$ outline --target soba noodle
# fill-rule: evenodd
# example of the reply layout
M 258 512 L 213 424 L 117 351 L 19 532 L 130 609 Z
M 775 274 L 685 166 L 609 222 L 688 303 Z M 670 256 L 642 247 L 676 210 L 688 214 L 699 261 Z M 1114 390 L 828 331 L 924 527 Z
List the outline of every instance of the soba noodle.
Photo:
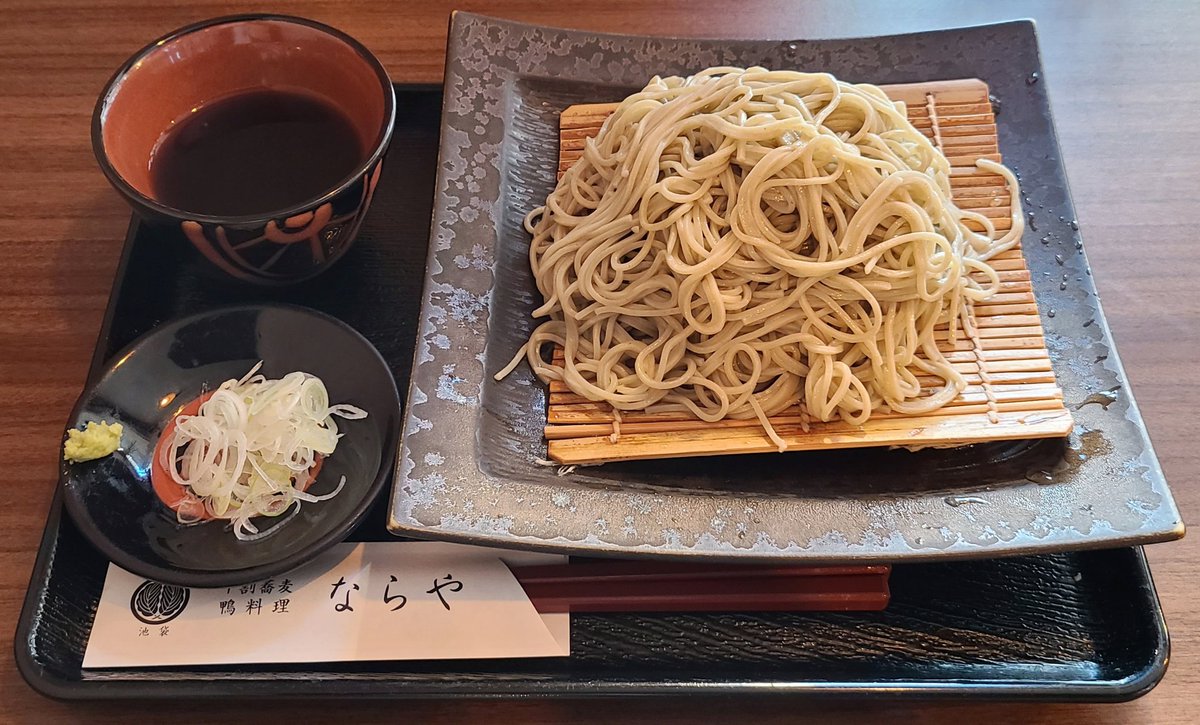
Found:
M 785 447 L 768 417 L 797 406 L 811 419 L 861 424 L 881 409 L 915 416 L 939 409 L 960 394 L 966 382 L 936 347 L 940 335 L 955 335 L 971 301 L 985 299 L 998 288 L 999 277 L 986 260 L 1018 243 L 1023 227 L 1012 173 L 997 164 L 980 160 L 979 166 L 1003 175 L 1013 195 L 1013 227 L 1000 237 L 986 216 L 957 208 L 950 199 L 950 162 L 906 119 L 905 110 L 874 86 L 845 84 L 826 74 L 714 67 L 689 78 L 657 78 L 619 105 L 544 203 L 527 216 L 532 274 L 545 302 L 533 315 L 546 318 L 498 378 L 507 375 L 524 356 L 542 381 L 562 380 L 572 392 L 622 411 L 686 411 L 703 421 L 756 417 L 781 450 Z M 561 368 L 548 357 L 550 344 L 563 348 Z M 942 380 L 932 391 L 919 378 Z M 966 227 L 968 219 L 982 225 L 983 234 Z

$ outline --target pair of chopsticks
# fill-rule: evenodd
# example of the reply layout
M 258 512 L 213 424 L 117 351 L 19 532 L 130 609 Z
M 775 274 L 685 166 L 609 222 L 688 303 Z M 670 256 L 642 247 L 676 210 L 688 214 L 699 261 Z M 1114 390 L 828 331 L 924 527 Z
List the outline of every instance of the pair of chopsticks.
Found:
M 572 612 L 870 611 L 885 609 L 891 595 L 888 587 L 889 565 L 818 567 L 809 566 L 741 565 L 639 561 L 578 560 L 562 565 L 512 567 L 512 572 L 539 613 Z

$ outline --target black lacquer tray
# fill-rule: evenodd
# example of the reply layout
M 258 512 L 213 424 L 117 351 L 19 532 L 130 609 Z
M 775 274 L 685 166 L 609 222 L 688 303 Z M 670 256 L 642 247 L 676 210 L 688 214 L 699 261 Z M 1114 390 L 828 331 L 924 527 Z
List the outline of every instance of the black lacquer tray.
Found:
M 882 613 L 626 615 L 579 615 L 573 618 L 571 658 L 417 663 L 413 662 L 82 670 L 81 663 L 108 562 L 85 542 L 55 497 L 16 634 L 15 653 L 20 672 L 38 692 L 61 698 L 278 697 L 580 696 L 709 693 L 979 697 L 1072 700 L 1124 700 L 1143 694 L 1160 679 L 1166 667 L 1169 640 L 1142 550 L 1122 549 L 991 560 L 895 566 L 892 605 Z M 419 310 L 436 165 L 441 96 L 438 90 L 399 88 L 400 116 L 382 182 L 360 241 L 336 267 L 313 282 L 290 290 L 261 290 L 221 279 L 182 239 L 132 223 L 92 365 L 93 375 L 107 356 L 158 323 L 183 314 L 230 303 L 276 300 L 311 306 L 345 320 L 367 336 L 387 358 L 402 389 L 407 386 Z M 387 498 L 383 494 L 352 540 L 386 540 Z

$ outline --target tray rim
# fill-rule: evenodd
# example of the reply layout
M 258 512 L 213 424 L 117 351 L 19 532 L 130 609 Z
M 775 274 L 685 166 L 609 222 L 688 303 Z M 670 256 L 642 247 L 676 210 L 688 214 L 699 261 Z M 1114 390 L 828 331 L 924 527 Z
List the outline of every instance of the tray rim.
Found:
M 1014 681 L 970 680 L 921 681 L 883 678 L 867 683 L 851 681 L 796 681 L 790 682 L 682 680 L 652 684 L 632 682 L 589 683 L 586 689 L 571 681 L 508 683 L 419 684 L 353 676 L 312 682 L 301 673 L 254 673 L 254 677 L 237 678 L 238 666 L 232 666 L 210 679 L 172 679 L 173 669 L 155 669 L 164 679 L 69 679 L 51 675 L 35 661 L 31 646 L 33 619 L 38 597 L 48 582 L 47 569 L 62 516 L 61 492 L 55 492 L 14 638 L 14 653 L 18 672 L 34 692 L 56 700 L 130 700 L 192 698 L 242 698 L 284 695 L 309 699 L 338 699 L 367 696 L 395 700 L 460 698 L 505 700 L 523 698 L 588 698 L 633 696 L 710 695 L 818 697 L 828 699 L 863 697 L 922 699 L 945 698 L 980 700 L 1062 702 L 1127 702 L 1148 693 L 1164 678 L 1169 663 L 1170 637 L 1143 547 L 1109 550 L 1113 555 L 1131 555 L 1146 606 L 1137 609 L 1151 618 L 1155 637 L 1153 658 L 1142 670 L 1117 680 Z M 287 692 L 290 684 L 309 683 L 302 691 Z M 359 686 L 338 691 L 338 685 Z M 324 663 L 311 663 L 316 671 Z
M 353 675 L 319 683 L 320 692 L 286 692 L 289 683 L 302 681 L 299 675 L 283 681 L 268 673 L 244 680 L 226 676 L 205 680 L 98 680 L 70 679 L 51 674 L 37 663 L 32 647 L 37 613 L 51 576 L 50 566 L 57 553 L 56 542 L 64 515 L 61 489 L 56 488 L 38 545 L 14 635 L 13 650 L 17 671 L 34 692 L 56 700 L 83 701 L 274 696 L 283 694 L 311 699 L 330 699 L 369 696 L 393 699 L 433 699 L 459 697 L 482 699 L 614 697 L 640 695 L 719 695 L 842 698 L 870 695 L 874 697 L 939 698 L 1073 702 L 1123 702 L 1142 696 L 1163 678 L 1169 661 L 1170 639 L 1147 559 L 1141 546 L 1115 549 L 1103 553 L 1116 557 L 1132 556 L 1130 579 L 1138 587 L 1145 606 L 1137 609 L 1154 633 L 1153 656 L 1144 669 L 1118 680 L 1045 682 L 912 682 L 879 680 L 871 684 L 806 682 L 780 683 L 732 682 L 720 684 L 692 680 L 652 685 L 630 682 L 605 684 L 601 691 L 589 691 L 569 682 L 538 683 L 526 690 L 489 691 L 484 683 L 451 684 L 423 687 L 383 680 L 358 682 L 361 690 L 337 692 L 338 685 L 354 684 Z M 142 222 L 134 214 L 129 223 L 86 378 L 85 387 L 103 369 L 105 342 L 110 338 L 121 291 Z M 440 92 L 442 88 L 425 84 L 395 84 L 400 91 Z
M 1024 530 L 1011 539 L 983 544 L 959 542 L 945 548 L 905 545 L 898 548 L 877 547 L 864 550 L 846 545 L 823 551 L 774 545 L 771 549 L 709 548 L 680 543 L 649 543 L 625 544 L 596 538 L 515 534 L 495 527 L 446 523 L 447 513 L 444 509 L 438 523 L 422 523 L 412 512 L 412 498 L 404 489 L 419 482 L 409 476 L 406 464 L 414 460 L 409 445 L 409 422 L 420 366 L 415 359 L 405 409 L 405 423 L 395 477 L 388 526 L 395 535 L 524 550 L 583 555 L 758 562 L 792 561 L 816 564 L 935 561 L 1035 554 L 1142 545 L 1177 540 L 1185 534 L 1185 527 L 1142 420 L 1098 297 L 1092 300 L 1096 307 L 1097 328 L 1102 331 L 1109 359 L 1119 379 L 1125 382 L 1130 413 L 1140 434 L 1151 475 L 1157 478 L 1162 503 L 1138 528 L 1126 530 L 1095 528 L 1105 522 L 1093 516 L 1092 531 L 1085 536 L 1071 528 L 1044 536 L 1032 536 Z M 594 33 L 517 21 L 457 10 L 451 14 L 445 84 L 448 89 L 455 79 L 450 72 L 453 51 L 462 34 L 455 29 L 461 23 L 478 22 L 485 27 L 556 34 L 579 35 L 615 41 L 652 41 L 741 44 L 760 42 L 789 42 L 760 39 L 688 38 L 632 34 Z M 1035 22 L 1031 19 L 1016 19 L 1000 22 L 884 35 L 818 39 L 832 41 L 914 38 L 1006 28 L 1027 30 L 1034 43 L 1031 70 L 1042 72 Z M 438 211 L 443 190 L 442 179 L 450 145 L 444 132 L 439 148 L 439 168 L 430 238 L 437 236 L 441 222 Z M 427 324 L 434 275 L 429 270 L 439 263 L 436 249 L 432 245 L 428 252 L 421 318 Z M 1058 150 L 1058 137 L 1047 92 L 1048 141 Z M 496 483 L 515 479 L 512 475 L 496 476 L 480 471 L 482 477 Z M 1069 182 L 1062 168 L 1063 191 L 1068 205 L 1072 205 Z M 443 128 L 445 132 L 449 94 L 443 93 Z M 510 69 L 504 72 L 526 77 Z M 686 490 L 668 495 L 687 495 Z M 419 339 L 416 355 L 420 355 L 421 343 Z M 1056 365 L 1056 379 L 1061 377 Z

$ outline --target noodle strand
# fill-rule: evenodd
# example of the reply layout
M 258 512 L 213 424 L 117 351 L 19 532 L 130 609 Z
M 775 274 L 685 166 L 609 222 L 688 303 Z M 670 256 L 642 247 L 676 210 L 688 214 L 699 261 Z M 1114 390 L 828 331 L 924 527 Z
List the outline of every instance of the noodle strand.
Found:
M 905 110 L 874 86 L 845 84 L 826 74 L 714 67 L 690 77 L 657 78 L 619 105 L 544 203 L 526 217 L 531 270 L 545 302 L 533 315 L 545 318 L 516 357 L 496 375 L 502 379 L 524 358 L 542 381 L 562 380 L 575 394 L 611 405 L 618 412 L 612 437 L 620 435 L 620 410 L 687 412 L 704 421 L 756 418 L 781 450 L 786 447 L 768 418 L 799 405 L 802 420 L 865 422 L 878 411 L 925 415 L 955 399 L 967 383 L 936 347 L 942 325 L 955 336 L 970 304 L 999 290 L 999 277 L 987 260 L 1017 244 L 1023 229 L 1014 176 L 998 163 L 979 161 L 979 168 L 1002 175 L 1013 197 L 1012 229 L 1000 237 L 987 217 L 955 207 L 950 195 L 950 166 L 945 156 L 906 119 Z M 561 368 L 548 357 L 551 344 L 564 349 Z M 931 376 L 941 381 L 931 389 L 920 380 Z M 983 225 L 983 234 L 970 230 L 968 220 Z

